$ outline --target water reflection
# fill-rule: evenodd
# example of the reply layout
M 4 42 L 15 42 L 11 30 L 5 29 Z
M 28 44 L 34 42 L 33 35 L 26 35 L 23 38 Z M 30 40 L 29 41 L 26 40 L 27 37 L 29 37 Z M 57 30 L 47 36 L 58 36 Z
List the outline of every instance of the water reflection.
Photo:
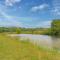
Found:
M 20 40 L 28 40 L 33 43 L 37 45 L 39 45 L 45 47 L 51 48 L 60 49 L 60 38 L 48 36 L 46 35 L 38 35 L 26 34 L 19 34 L 14 36 L 19 36 L 20 38 Z
M 52 44 L 53 48 L 58 49 L 60 49 L 60 38 L 58 37 L 51 37 L 52 41 Z

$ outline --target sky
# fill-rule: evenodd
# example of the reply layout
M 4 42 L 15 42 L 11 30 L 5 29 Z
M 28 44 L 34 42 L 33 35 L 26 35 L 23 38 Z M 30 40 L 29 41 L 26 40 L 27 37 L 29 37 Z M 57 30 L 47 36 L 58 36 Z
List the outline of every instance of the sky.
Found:
M 60 19 L 60 0 L 0 0 L 0 26 L 10 27 L 13 26 L 19 27 L 32 28 L 38 28 L 42 27 L 46 28 L 51 26 L 51 23 L 53 19 Z

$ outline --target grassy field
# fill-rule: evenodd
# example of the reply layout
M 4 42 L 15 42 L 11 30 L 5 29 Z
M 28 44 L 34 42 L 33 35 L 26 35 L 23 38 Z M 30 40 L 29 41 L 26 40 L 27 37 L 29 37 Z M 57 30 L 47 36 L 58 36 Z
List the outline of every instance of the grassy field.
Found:
M 60 52 L 59 52 L 56 50 L 51 49 L 47 49 L 40 47 L 34 45 L 28 41 L 22 41 L 17 37 L 10 37 L 4 34 L 0 34 L 0 60 L 60 60 Z

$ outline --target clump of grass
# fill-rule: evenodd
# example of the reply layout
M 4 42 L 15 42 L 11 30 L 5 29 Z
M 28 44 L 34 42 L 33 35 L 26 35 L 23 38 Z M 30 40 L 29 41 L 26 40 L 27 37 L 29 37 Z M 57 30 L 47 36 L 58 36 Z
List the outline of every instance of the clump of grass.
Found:
M 17 37 L 9 37 L 4 34 L 0 34 L 0 60 L 60 60 L 60 53 L 56 50 L 51 50 L 40 47 L 39 47 L 35 45 L 34 45 L 28 41 L 19 41 L 21 40 Z

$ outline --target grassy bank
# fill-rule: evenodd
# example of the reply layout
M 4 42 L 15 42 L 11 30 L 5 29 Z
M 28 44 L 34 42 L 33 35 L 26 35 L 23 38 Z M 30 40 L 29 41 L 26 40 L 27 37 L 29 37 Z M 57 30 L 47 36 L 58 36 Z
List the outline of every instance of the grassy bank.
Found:
M 28 41 L 19 41 L 21 40 L 16 37 L 9 37 L 4 34 L 0 34 L 0 60 L 60 60 L 60 53 L 59 52 L 55 50 L 51 50 L 40 47 L 38 47 L 34 45 Z

